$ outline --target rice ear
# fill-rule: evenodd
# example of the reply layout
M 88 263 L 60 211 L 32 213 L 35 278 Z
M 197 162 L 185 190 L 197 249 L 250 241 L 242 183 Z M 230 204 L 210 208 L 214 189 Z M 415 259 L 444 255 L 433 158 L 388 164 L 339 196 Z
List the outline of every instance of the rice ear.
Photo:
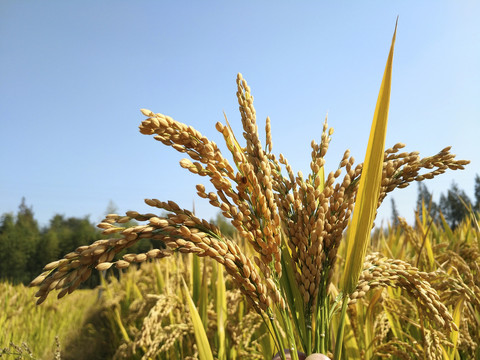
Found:
M 387 126 L 390 96 L 393 56 L 397 25 L 393 36 L 390 50 L 379 93 L 373 120 L 367 149 L 352 219 L 347 239 L 347 252 L 343 278 L 342 288 L 345 293 L 350 293 L 354 291 L 360 275 L 365 257 L 372 227 L 376 214 L 380 192 L 383 166 L 386 131 Z

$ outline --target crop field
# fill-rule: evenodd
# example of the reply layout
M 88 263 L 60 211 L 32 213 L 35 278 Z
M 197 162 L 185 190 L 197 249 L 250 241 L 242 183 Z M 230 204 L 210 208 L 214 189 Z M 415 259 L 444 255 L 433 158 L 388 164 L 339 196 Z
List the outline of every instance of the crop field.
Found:
M 440 176 L 447 171 L 462 170 L 470 161 L 457 159 L 448 146 L 433 155 L 422 156 L 417 152 L 402 152 L 403 142 L 385 148 L 395 36 L 395 28 L 376 106 L 364 161 L 358 164 L 347 149 L 337 167 L 327 174 L 325 157 L 334 131 L 325 119 L 319 143 L 312 141 L 309 174 L 295 173 L 285 156 L 273 152 L 270 118 L 265 119 L 265 140 L 261 140 L 251 90 L 241 73 L 236 76 L 237 96 L 245 142 L 236 137 L 228 120 L 215 126 L 225 141 L 228 152 L 222 153 L 217 144 L 192 127 L 163 114 L 144 109 L 139 132 L 189 157 L 180 161 L 180 167 L 209 181 L 210 192 L 204 184 L 195 185 L 198 196 L 208 201 L 224 218 L 223 223 L 205 220 L 171 200 L 145 199 L 145 203 L 158 213 L 127 212 L 123 215 L 110 213 L 97 225 L 101 230 L 97 241 L 72 245 L 65 254 L 58 254 L 58 232 L 36 241 L 36 253 L 27 246 L 16 254 L 47 254 L 50 260 L 30 282 L 30 287 L 2 283 L 0 289 L 0 357 L 23 359 L 181 359 L 220 360 L 255 359 L 274 360 L 409 359 L 454 360 L 480 358 L 480 229 L 478 223 L 478 197 L 475 205 L 459 196 L 447 200 L 461 206 L 445 214 L 424 197 L 418 202 L 413 225 L 397 215 L 386 228 L 374 228 L 378 208 L 390 192 Z M 37 268 L 24 259 L 25 276 L 30 276 Z M 14 227 L 13 217 L 6 216 L 1 227 Z M 88 290 L 81 287 L 96 282 L 100 285 Z M 71 231 L 64 237 L 71 240 L 78 231 Z M 17 232 L 4 241 L 10 245 Z M 60 231 L 66 221 L 57 220 Z M 463 215 L 459 221 L 455 216 L 460 210 Z
M 45 359 L 50 358 L 73 359 L 139 359 L 143 358 L 166 359 L 198 358 L 195 336 L 187 301 L 190 296 L 195 303 L 215 358 L 220 348 L 226 349 L 225 359 L 269 359 L 275 346 L 261 318 L 241 295 L 223 269 L 210 259 L 183 255 L 154 261 L 130 268 L 121 273 L 119 278 L 112 276 L 97 289 L 76 291 L 62 300 L 51 297 L 41 306 L 34 305 L 33 296 L 36 290 L 19 285 L 1 284 L 0 347 L 6 349 L 5 358 Z M 479 269 L 480 259 L 478 225 L 471 219 L 467 219 L 453 231 L 445 223 L 443 227 L 432 222 L 427 214 L 418 218 L 417 226 L 411 227 L 401 220 L 397 227 L 375 232 L 371 248 L 373 255 L 367 257 L 358 288 L 369 284 L 370 290 L 365 294 L 358 294 L 348 307 L 344 349 L 347 359 L 379 359 L 383 358 L 418 359 L 425 353 L 433 358 L 469 359 L 478 358 L 480 307 Z M 454 322 L 460 331 L 444 332 L 445 320 Z M 187 282 L 188 294 L 181 287 L 182 278 Z M 330 292 L 334 294 L 339 290 L 332 284 Z M 390 261 L 378 253 L 400 260 Z M 381 271 L 381 275 L 374 279 L 375 271 Z M 223 319 L 223 326 L 219 326 L 219 319 Z

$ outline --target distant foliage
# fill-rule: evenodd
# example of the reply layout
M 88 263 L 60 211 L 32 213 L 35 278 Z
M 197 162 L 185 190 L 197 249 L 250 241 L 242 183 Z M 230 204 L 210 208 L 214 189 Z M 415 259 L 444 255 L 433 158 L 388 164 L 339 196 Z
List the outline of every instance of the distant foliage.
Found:
M 450 228 L 454 229 L 465 219 L 470 215 L 469 209 L 480 211 L 480 178 L 478 173 L 475 178 L 474 193 L 474 200 L 472 201 L 463 189 L 461 189 L 454 181 L 446 193 L 441 193 L 438 204 L 433 199 L 433 194 L 428 189 L 426 185 L 422 183 L 418 183 L 417 209 L 420 219 L 422 219 L 422 202 L 427 210 L 431 219 L 433 219 L 434 223 L 439 224 L 442 222 L 440 214 L 442 215 Z
M 17 214 L 8 213 L 2 215 L 0 222 L 0 279 L 10 281 L 14 283 L 28 283 L 29 279 L 41 270 L 44 263 L 49 262 L 68 252 L 71 248 L 75 248 L 86 242 L 90 243 L 98 238 L 99 232 L 87 218 L 66 218 L 62 215 L 55 215 L 51 220 L 49 226 L 41 229 L 35 219 L 32 207 L 27 205 L 25 199 L 21 201 Z
M 0 216 L 0 281 L 8 280 L 14 284 L 28 284 L 31 279 L 42 270 L 44 264 L 55 260 L 84 244 L 89 244 L 101 238 L 105 238 L 87 216 L 82 218 L 70 217 L 59 214 L 54 215 L 47 226 L 41 228 L 34 216 L 33 206 L 27 205 L 25 198 L 23 198 L 16 213 L 6 213 Z M 153 247 L 157 248 L 162 246 L 157 240 L 143 239 L 134 245 L 133 251 L 146 252 Z M 97 273 L 83 285 L 87 287 L 94 287 L 98 285 L 100 280 Z M 229 225 L 224 219 L 216 218 L 220 223 L 223 219 L 225 229 L 228 230 Z M 136 221 L 132 221 L 126 225 L 132 226 L 136 225 Z M 114 206 L 110 203 L 107 210 Z
M 391 217 L 392 223 L 395 227 L 396 226 L 399 224 L 399 215 L 398 211 L 394 198 L 391 198 L 391 203 L 392 213 Z
M 478 211 L 480 211 L 480 176 L 477 174 L 476 173 L 474 188 L 475 205 L 475 209 Z
M 221 212 L 217 213 L 217 214 L 215 219 L 211 220 L 211 223 L 215 225 L 220 229 L 221 233 L 231 238 L 233 238 L 236 234 L 237 236 L 237 229 L 223 216 Z
M 17 283 L 22 282 L 27 283 L 30 277 L 37 272 L 41 261 L 35 261 L 37 244 L 39 243 L 41 236 L 37 222 L 34 218 L 32 209 L 27 206 L 24 199 L 22 199 L 17 215 L 9 214 L 4 214 L 1 219 L 0 226 L 0 277 Z M 38 262 L 38 267 L 34 265 Z
M 447 194 L 442 194 L 440 198 L 440 209 L 442 213 L 452 229 L 455 229 L 461 222 L 464 219 L 469 215 L 467 206 L 471 206 L 471 202 L 469 198 L 463 190 L 459 188 L 456 183 L 452 183 L 451 187 L 447 192 Z
M 430 192 L 425 184 L 418 182 L 418 189 L 417 202 L 416 207 L 420 217 L 422 220 L 422 212 L 418 210 L 422 209 L 422 202 L 430 214 L 428 215 L 436 222 L 440 221 L 439 212 L 439 206 L 433 200 L 433 194 Z

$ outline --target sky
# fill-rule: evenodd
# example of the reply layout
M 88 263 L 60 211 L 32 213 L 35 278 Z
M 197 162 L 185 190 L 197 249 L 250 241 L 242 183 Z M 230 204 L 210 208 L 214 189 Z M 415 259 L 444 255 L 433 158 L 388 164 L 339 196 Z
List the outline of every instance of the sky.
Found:
M 465 171 L 450 172 L 425 183 L 436 199 L 455 181 L 469 196 L 473 196 L 474 176 L 480 172 L 480 22 L 480 1 L 300 1 L 65 1 L 1 0 L 0 5 L 0 198 L 0 214 L 16 212 L 23 196 L 41 226 L 47 226 L 55 213 L 70 217 L 88 217 L 93 222 L 100 222 L 110 203 L 122 214 L 126 211 L 153 212 L 143 201 L 146 197 L 173 201 L 190 210 L 194 201 L 197 215 L 208 220 L 216 216 L 217 210 L 196 195 L 195 184 L 211 185 L 207 181 L 179 167 L 178 162 L 185 156 L 138 132 L 138 126 L 144 117 L 138 109 L 145 108 L 168 115 L 197 129 L 227 152 L 214 123 L 222 121 L 225 112 L 239 139 L 242 131 L 236 96 L 236 73 L 242 73 L 254 94 L 258 125 L 262 133 L 266 116 L 272 121 L 273 153 L 284 153 L 295 171 L 308 172 L 311 140 L 319 142 L 324 118 L 328 112 L 329 123 L 335 130 L 326 160 L 326 171 L 335 170 L 345 149 L 349 149 L 359 163 L 363 160 L 376 101 L 397 16 L 399 20 L 394 58 L 387 147 L 399 142 L 406 143 L 406 151 L 419 151 L 422 156 L 431 156 L 450 144 L 457 158 L 471 160 Z M 390 197 L 394 198 L 400 214 L 412 222 L 418 187 L 413 183 L 409 188 L 393 191 L 380 208 L 377 222 L 391 218 Z

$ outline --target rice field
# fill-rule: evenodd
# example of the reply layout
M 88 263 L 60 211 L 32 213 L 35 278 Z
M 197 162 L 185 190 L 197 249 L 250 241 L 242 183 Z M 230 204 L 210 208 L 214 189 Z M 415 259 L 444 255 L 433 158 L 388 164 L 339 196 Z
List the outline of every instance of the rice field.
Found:
M 400 143 L 385 149 L 394 43 L 394 34 L 379 94 L 364 162 L 358 164 L 347 149 L 336 169 L 326 175 L 325 158 L 333 132 L 326 119 L 319 143 L 313 141 L 309 174 L 295 173 L 285 156 L 273 154 L 270 119 L 266 118 L 264 146 L 261 141 L 251 90 L 241 73 L 237 77 L 237 97 L 246 143 L 241 145 L 228 123 L 216 123 L 216 130 L 222 134 L 229 154 L 227 159 L 215 143 L 195 129 L 165 115 L 144 109 L 140 132 L 188 156 L 179 163 L 183 168 L 210 181 L 211 192 L 203 183 L 196 186 L 199 197 L 207 200 L 229 220 L 236 231 L 234 236 L 227 236 L 216 226 L 170 200 L 146 199 L 146 203 L 161 214 L 128 211 L 125 215 L 109 214 L 98 226 L 106 238 L 76 248 L 59 260 L 47 264 L 30 285 L 37 291 L 7 285 L 3 307 L 8 311 L 2 320 L 8 330 L 1 344 L 5 355 L 23 358 L 106 359 L 273 359 L 363 359 L 478 359 L 480 285 L 478 280 L 480 245 L 477 216 L 474 212 L 458 227 L 451 229 L 443 218 L 434 223 L 425 204 L 418 210 L 416 223 L 410 225 L 400 218 L 397 226 L 377 230 L 371 235 L 377 209 L 389 193 L 417 181 L 429 180 L 449 170 L 460 170 L 470 162 L 456 159 L 449 146 L 430 156 L 422 157 L 416 152 L 399 152 L 406 146 Z M 78 287 L 90 277 L 93 271 L 120 274 L 102 279 L 102 286 L 95 290 L 77 291 Z M 162 245 L 140 253 L 124 253 L 143 238 L 160 241 Z M 18 311 L 17 293 L 21 294 L 25 310 Z M 36 309 L 28 297 L 38 297 Z M 66 300 L 51 300 L 52 294 Z
M 181 282 L 185 278 L 189 296 L 193 299 L 206 332 L 214 358 L 218 358 L 222 347 L 227 359 L 271 359 L 276 346 L 260 316 L 244 298 L 224 270 L 211 259 L 183 255 L 145 263 L 123 271 L 119 277 L 109 276 L 100 288 L 89 290 L 79 290 L 61 300 L 50 298 L 41 306 L 36 306 L 32 298 L 36 290 L 19 285 L 1 284 L 0 348 L 9 350 L 3 358 L 45 359 L 49 358 L 72 359 L 143 359 L 170 359 L 199 358 L 192 321 L 187 302 L 187 293 L 182 289 Z M 465 221 L 453 231 L 445 224 L 428 224 L 431 220 L 427 214 L 412 227 L 402 220 L 398 226 L 375 232 L 366 262 L 357 289 L 369 286 L 367 293 L 359 292 L 351 298 L 347 311 L 347 322 L 345 330 L 344 355 L 346 359 L 420 359 L 427 353 L 429 359 L 479 359 L 480 290 L 478 276 L 480 257 L 479 229 L 473 218 Z M 460 331 L 445 332 L 443 318 L 448 312 Z M 218 326 L 222 307 L 226 307 L 223 326 Z M 338 293 L 337 287 L 333 285 L 329 289 L 333 297 Z M 345 252 L 341 246 L 340 256 Z M 337 283 L 335 275 L 331 282 Z M 338 316 L 331 321 L 338 321 Z
M 70 339 L 78 336 L 82 326 L 90 311 L 94 311 L 99 291 L 91 290 L 80 290 L 62 303 L 53 298 L 48 300 L 43 307 L 38 307 L 31 300 L 36 290 L 20 285 L 12 285 L 8 283 L 0 283 L 0 330 L 0 349 L 8 349 L 8 353 L 1 356 L 8 358 L 29 358 L 41 359 L 52 358 L 60 351 L 60 347 L 66 344 Z M 16 344 L 16 348 L 10 344 Z

